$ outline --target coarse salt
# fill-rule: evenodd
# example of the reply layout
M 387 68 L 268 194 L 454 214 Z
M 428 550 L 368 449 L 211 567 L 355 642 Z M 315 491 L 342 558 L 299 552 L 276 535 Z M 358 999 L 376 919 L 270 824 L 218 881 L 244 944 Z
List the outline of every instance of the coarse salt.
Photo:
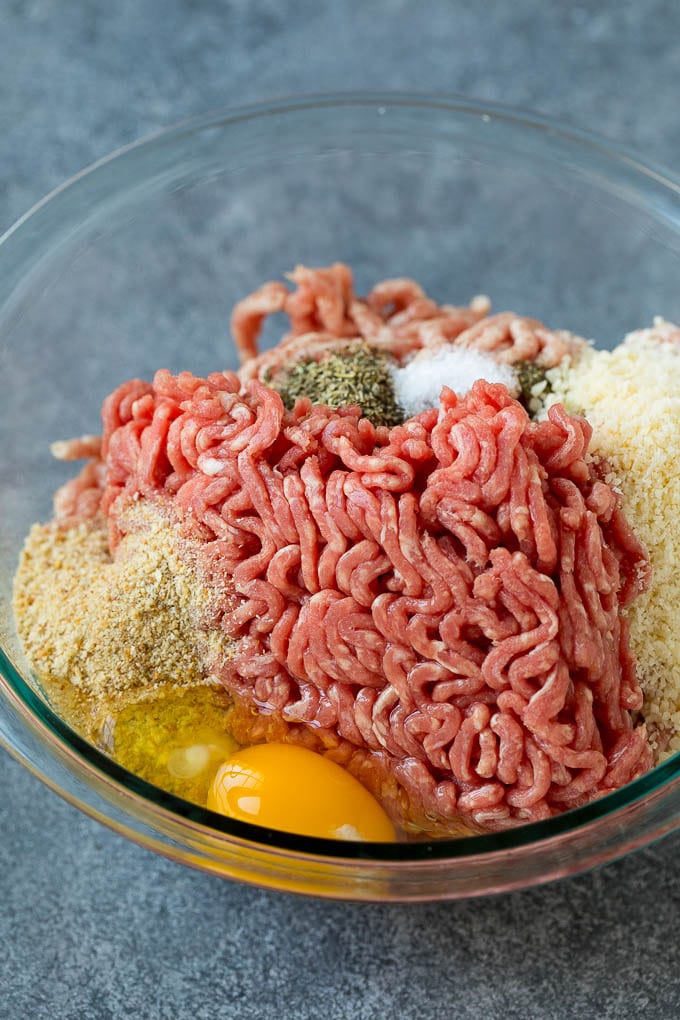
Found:
M 520 392 L 516 373 L 510 365 L 502 364 L 490 356 L 477 351 L 447 346 L 430 353 L 424 350 L 401 367 L 391 367 L 391 371 L 396 399 L 408 418 L 438 405 L 442 388 L 445 384 L 459 395 L 464 396 L 478 379 L 483 379 L 489 382 L 504 384 L 514 397 Z

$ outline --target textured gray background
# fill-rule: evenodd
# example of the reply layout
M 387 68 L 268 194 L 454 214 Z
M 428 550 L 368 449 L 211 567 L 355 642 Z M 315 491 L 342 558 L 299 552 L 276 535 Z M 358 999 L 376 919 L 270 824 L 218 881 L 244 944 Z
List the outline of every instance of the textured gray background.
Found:
M 383 907 L 319 903 L 232 885 L 175 866 L 126 843 L 65 805 L 1 752 L 0 770 L 0 1017 L 37 1020 L 194 1017 L 461 1018 L 672 1017 L 680 1014 L 680 835 L 593 874 L 527 892 L 457 904 Z M 677 114 L 680 55 L 680 8 L 673 2 L 540 3 L 529 0 L 419 4 L 402 0 L 321 4 L 317 1 L 85 0 L 3 0 L 0 17 L 0 230 L 65 177 L 121 144 L 188 116 L 226 105 L 299 91 L 367 87 L 455 91 L 536 108 L 623 141 L 670 167 L 680 162 L 680 120 Z

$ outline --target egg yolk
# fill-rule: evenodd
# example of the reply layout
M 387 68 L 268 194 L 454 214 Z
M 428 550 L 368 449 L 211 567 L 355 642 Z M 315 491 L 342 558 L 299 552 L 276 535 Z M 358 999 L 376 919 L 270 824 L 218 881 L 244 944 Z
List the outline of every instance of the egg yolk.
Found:
M 208 794 L 208 808 L 229 817 L 271 828 L 299 834 L 327 838 L 375 841 L 393 841 L 396 837 L 392 822 L 377 801 L 351 774 L 324 756 L 295 745 L 270 743 L 258 745 L 233 753 L 219 768 Z

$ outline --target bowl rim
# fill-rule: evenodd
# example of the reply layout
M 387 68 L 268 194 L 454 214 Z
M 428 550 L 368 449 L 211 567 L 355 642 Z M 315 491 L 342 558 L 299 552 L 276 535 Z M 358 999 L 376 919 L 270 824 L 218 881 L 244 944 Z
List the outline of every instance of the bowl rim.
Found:
M 48 744 L 94 770 L 100 783 L 115 787 L 160 816 L 172 817 L 219 838 L 274 852 L 291 852 L 316 860 L 347 862 L 360 859 L 364 865 L 417 865 L 436 861 L 484 858 L 557 840 L 638 804 L 651 793 L 661 793 L 670 781 L 680 778 L 680 752 L 627 785 L 598 799 L 545 820 L 482 835 L 409 843 L 376 843 L 323 839 L 273 830 L 227 818 L 175 796 L 133 774 L 79 736 L 33 690 L 0 647 L 0 692 L 34 735 L 48 738 Z M 0 250 L 53 200 L 116 161 L 123 160 L 140 150 L 173 141 L 206 129 L 309 110 L 345 107 L 376 107 L 379 114 L 394 108 L 417 108 L 502 122 L 520 130 L 558 139 L 579 150 L 594 153 L 625 168 L 680 200 L 680 176 L 657 164 L 644 162 L 631 148 L 555 118 L 512 106 L 443 92 L 352 90 L 336 92 L 302 93 L 218 110 L 192 117 L 146 135 L 107 154 L 65 180 L 36 202 L 0 236 Z M 107 823 L 92 807 L 65 791 L 0 733 L 0 744 L 46 784 L 83 811 Z
M 216 109 L 186 118 L 162 128 L 146 133 L 139 138 L 118 147 L 72 174 L 27 208 L 0 236 L 0 247 L 34 215 L 57 196 L 105 166 L 141 148 L 213 126 L 219 126 L 285 113 L 329 107 L 372 106 L 385 107 L 385 113 L 390 106 L 447 110 L 457 113 L 468 113 L 489 122 L 494 118 L 555 136 L 593 150 L 609 158 L 615 157 L 623 164 L 680 196 L 680 173 L 676 174 L 662 163 L 643 160 L 635 149 L 593 131 L 572 124 L 564 118 L 543 114 L 521 106 L 474 98 L 461 93 L 396 90 L 350 90 L 311 92 L 295 92 L 279 97 Z

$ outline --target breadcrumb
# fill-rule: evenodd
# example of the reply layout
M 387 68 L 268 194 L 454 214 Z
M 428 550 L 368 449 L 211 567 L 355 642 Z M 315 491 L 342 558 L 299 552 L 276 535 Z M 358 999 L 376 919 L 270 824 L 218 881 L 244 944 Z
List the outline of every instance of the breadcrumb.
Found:
M 14 610 L 18 631 L 28 658 L 39 677 L 58 685 L 71 684 L 88 695 L 100 698 L 163 686 L 192 687 L 213 682 L 204 670 L 206 644 L 221 640 L 228 655 L 230 639 L 212 630 L 209 638 L 200 624 L 212 598 L 180 556 L 177 528 L 148 507 L 137 506 L 127 519 L 132 529 L 122 538 L 114 559 L 110 556 L 105 522 L 99 517 L 64 529 L 55 523 L 33 526 L 24 546 L 14 584 Z

